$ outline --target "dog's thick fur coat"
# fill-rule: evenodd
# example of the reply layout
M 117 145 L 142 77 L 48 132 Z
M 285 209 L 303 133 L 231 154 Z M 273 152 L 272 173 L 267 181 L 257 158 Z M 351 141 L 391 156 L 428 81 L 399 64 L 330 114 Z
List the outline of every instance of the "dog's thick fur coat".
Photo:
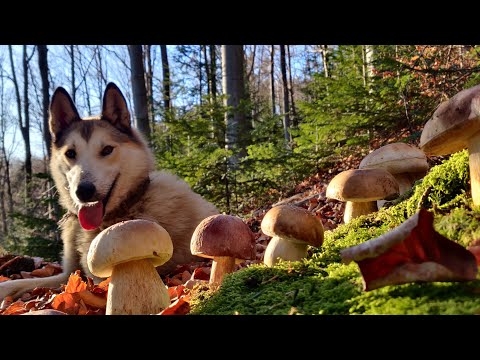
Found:
M 36 286 L 55 287 L 66 282 L 71 272 L 80 269 L 87 275 L 98 281 L 89 271 L 86 259 L 90 243 L 100 231 L 120 221 L 134 219 L 143 219 L 156 222 L 165 228 L 171 236 L 174 248 L 173 257 L 157 270 L 161 273 L 168 273 L 178 264 L 200 260 L 189 252 L 191 236 L 198 224 L 205 218 L 219 212 L 213 205 L 191 190 L 187 183 L 172 174 L 162 171 L 154 171 L 154 158 L 144 139 L 131 125 L 131 118 L 125 99 L 117 86 L 110 82 L 105 89 L 101 116 L 81 119 L 68 93 L 62 88 L 58 88 L 53 95 L 50 106 L 50 130 L 52 137 L 51 173 L 59 193 L 60 203 L 68 211 L 60 223 L 63 243 L 63 273 L 52 277 L 7 281 L 0 284 L 0 300 L 9 294 L 15 297 Z M 91 223 L 94 229 L 90 230 L 84 228 Z M 98 211 L 91 211 L 96 207 Z

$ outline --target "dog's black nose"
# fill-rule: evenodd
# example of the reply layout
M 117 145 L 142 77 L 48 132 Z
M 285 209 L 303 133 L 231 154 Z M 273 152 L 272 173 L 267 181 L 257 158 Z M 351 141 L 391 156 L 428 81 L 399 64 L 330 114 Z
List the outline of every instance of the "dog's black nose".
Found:
M 79 200 L 83 202 L 87 202 L 91 200 L 94 195 L 96 191 L 96 189 L 93 183 L 85 181 L 86 182 L 81 182 L 78 186 L 76 192 L 76 194 Z

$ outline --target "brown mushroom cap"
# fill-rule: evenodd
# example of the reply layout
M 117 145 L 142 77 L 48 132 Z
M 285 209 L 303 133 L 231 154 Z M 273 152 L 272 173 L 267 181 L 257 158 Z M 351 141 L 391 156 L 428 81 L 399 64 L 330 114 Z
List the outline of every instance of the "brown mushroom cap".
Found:
M 93 275 L 100 277 L 107 277 L 111 275 L 113 269 L 116 265 L 134 260 L 150 259 L 154 266 L 160 266 L 169 260 L 173 253 L 173 244 L 167 231 L 161 226 L 155 222 L 138 219 L 117 223 L 105 229 L 95 237 L 90 246 L 87 257 L 87 263 L 89 268 Z
M 335 176 L 330 182 L 327 188 L 326 197 L 336 199 L 341 201 L 366 202 L 378 200 L 382 199 L 389 200 L 396 198 L 399 194 L 399 186 L 392 174 L 385 170 L 376 168 L 372 169 L 355 169 L 344 171 Z
M 480 85 L 463 90 L 458 93 L 450 99 L 440 104 L 430 120 L 428 120 L 423 129 L 420 140 L 419 146 L 427 155 L 447 155 L 467 148 L 468 140 L 471 136 L 480 130 Z
M 199 223 L 192 235 L 191 242 L 191 254 L 206 258 L 223 257 L 231 257 L 236 259 L 251 260 L 256 259 L 256 244 L 254 235 L 248 226 L 238 217 L 230 215 L 216 214 L 206 218 Z
M 319 219 L 305 209 L 296 206 L 286 205 L 280 205 L 270 209 L 264 217 L 261 224 L 261 228 L 264 234 L 271 236 L 276 236 L 299 242 L 304 242 L 315 247 L 319 247 L 323 244 L 324 231 L 322 223 Z
M 398 143 L 391 143 L 377 149 L 369 154 L 360 162 L 359 169 L 374 168 L 381 168 L 386 170 L 392 174 L 424 172 L 428 170 L 428 165 L 427 158 L 424 152 L 415 146 L 404 143 L 396 142 Z

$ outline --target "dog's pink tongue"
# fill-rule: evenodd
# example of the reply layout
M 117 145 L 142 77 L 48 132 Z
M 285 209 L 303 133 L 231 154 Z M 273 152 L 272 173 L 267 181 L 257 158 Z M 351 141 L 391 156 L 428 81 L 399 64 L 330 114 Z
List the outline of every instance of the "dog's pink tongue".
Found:
M 95 230 L 101 225 L 103 217 L 103 205 L 101 201 L 98 201 L 95 205 L 91 206 L 84 206 L 79 210 L 78 215 L 79 222 L 83 229 L 88 230 Z

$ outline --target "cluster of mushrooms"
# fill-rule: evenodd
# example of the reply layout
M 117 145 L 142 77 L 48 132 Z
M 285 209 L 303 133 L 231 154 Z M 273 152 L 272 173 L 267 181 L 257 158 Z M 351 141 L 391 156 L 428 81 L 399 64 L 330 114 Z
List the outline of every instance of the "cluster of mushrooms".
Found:
M 362 160 L 358 169 L 344 171 L 333 178 L 327 188 L 326 197 L 345 201 L 344 223 L 347 223 L 356 217 L 377 211 L 385 201 L 392 200 L 410 189 L 415 181 L 425 176 L 428 170 L 427 155 L 446 155 L 468 148 L 473 205 L 480 205 L 480 85 L 460 92 L 449 100 L 441 104 L 426 124 L 421 135 L 419 148 L 405 143 L 392 143 L 373 151 Z M 167 289 L 155 268 L 170 260 L 173 253 L 173 244 L 167 231 L 157 223 L 145 220 L 129 220 L 114 225 L 101 232 L 93 241 L 88 252 L 88 266 L 93 275 L 100 277 L 111 277 L 108 294 L 106 314 L 156 314 L 170 305 Z M 236 264 L 248 260 L 254 260 L 256 255 L 255 238 L 251 230 L 239 217 L 219 214 L 204 219 L 196 228 L 191 238 L 191 251 L 194 255 L 213 259 L 209 282 L 213 289 L 221 285 L 224 275 L 233 272 Z M 261 228 L 264 234 L 272 237 L 265 251 L 264 262 L 267 266 L 272 266 L 279 261 L 296 261 L 306 257 L 309 246 L 320 247 L 323 242 L 324 229 L 321 220 L 303 208 L 290 205 L 279 205 L 270 209 L 263 218 Z

